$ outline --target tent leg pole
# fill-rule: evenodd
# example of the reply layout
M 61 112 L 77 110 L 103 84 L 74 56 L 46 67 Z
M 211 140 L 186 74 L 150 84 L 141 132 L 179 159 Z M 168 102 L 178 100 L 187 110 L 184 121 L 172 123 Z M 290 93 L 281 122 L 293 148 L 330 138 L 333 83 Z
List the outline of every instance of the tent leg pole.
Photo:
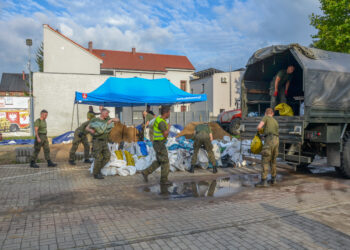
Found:
M 131 108 L 131 114 L 132 112 L 131 117 L 131 125 L 133 125 L 133 105 Z
M 207 104 L 207 100 L 206 103 L 206 108 L 205 113 L 207 120 L 208 123 L 209 121 L 209 114 Z
M 186 114 L 185 113 L 187 112 L 183 111 L 183 118 L 184 126 L 185 128 L 186 120 Z M 180 109 L 182 109 L 182 106 L 184 105 L 182 105 Z
M 74 118 L 75 102 L 73 105 L 72 117 L 71 124 L 71 130 L 72 132 Z

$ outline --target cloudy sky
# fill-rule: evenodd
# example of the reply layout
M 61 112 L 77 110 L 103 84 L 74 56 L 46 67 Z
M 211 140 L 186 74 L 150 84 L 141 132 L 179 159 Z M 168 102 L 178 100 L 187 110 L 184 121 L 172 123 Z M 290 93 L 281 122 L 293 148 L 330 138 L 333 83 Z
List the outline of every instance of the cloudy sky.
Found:
M 182 55 L 186 55 L 198 71 L 212 66 L 222 70 L 228 70 L 231 64 L 232 69 L 244 67 L 251 54 L 259 48 L 275 44 L 299 43 L 303 45 L 309 45 L 312 40 L 310 36 L 316 33 L 315 29 L 309 25 L 308 16 L 312 13 L 320 13 L 318 0 L 183 0 L 53 0 L 0 0 L 0 75 L 4 72 L 21 72 L 26 69 L 28 58 L 28 49 L 25 44 L 25 38 L 33 38 L 33 51 L 39 46 L 42 40 L 42 24 L 48 24 L 86 48 L 89 40 L 93 41 L 94 48 L 129 51 L 133 46 L 138 51 Z M 33 54 L 33 70 L 37 69 Z

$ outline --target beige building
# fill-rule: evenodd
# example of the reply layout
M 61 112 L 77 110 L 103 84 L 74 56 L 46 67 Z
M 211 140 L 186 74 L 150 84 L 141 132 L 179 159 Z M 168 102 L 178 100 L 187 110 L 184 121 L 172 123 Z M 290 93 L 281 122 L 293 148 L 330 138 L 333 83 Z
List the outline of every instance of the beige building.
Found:
M 77 116 L 77 110 L 73 111 L 75 92 L 89 92 L 97 88 L 110 76 L 123 77 L 139 77 L 151 79 L 162 78 L 166 78 L 171 81 L 174 85 L 188 92 L 190 77 L 194 72 L 194 67 L 186 56 L 167 55 L 137 52 L 135 48 L 129 51 L 117 51 L 93 49 L 93 43 L 89 41 L 87 49 L 78 44 L 48 25 L 43 25 L 43 32 L 44 58 L 44 71 L 33 73 L 34 114 L 34 118 L 38 117 L 42 109 L 46 109 L 49 113 L 48 120 L 48 132 L 49 136 L 58 135 L 76 128 L 78 119 L 80 123 L 86 120 L 86 114 L 88 109 L 88 105 L 79 105 L 79 116 Z M 137 107 L 133 108 L 110 108 L 112 117 L 117 114 L 127 125 L 132 123 L 131 117 L 138 122 L 142 115 L 142 111 L 146 107 Z M 174 112 L 186 111 L 190 105 L 183 106 L 178 105 L 174 107 Z M 95 107 L 96 112 L 99 109 Z
M 95 55 L 91 53 L 86 49 L 73 41 L 48 25 L 46 23 L 43 27 L 43 36 L 44 68 L 44 72 L 51 73 L 59 73 L 96 74 L 100 74 L 100 66 L 103 62 L 103 60 Z
M 200 94 L 205 93 L 207 96 L 207 106 L 203 103 L 195 103 L 191 104 L 191 111 L 202 111 L 208 108 L 211 119 L 215 119 L 221 112 L 233 109 L 236 109 L 240 107 L 240 82 L 244 72 L 244 69 L 241 69 L 230 72 L 225 72 L 212 68 L 194 73 L 194 77 L 190 82 L 191 93 L 196 94 Z

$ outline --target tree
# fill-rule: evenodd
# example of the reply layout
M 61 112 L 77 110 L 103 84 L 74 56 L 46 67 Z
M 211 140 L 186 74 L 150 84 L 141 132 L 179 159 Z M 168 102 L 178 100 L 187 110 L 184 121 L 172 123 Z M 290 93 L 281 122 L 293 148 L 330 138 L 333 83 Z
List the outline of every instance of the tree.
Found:
M 43 41 L 38 48 L 36 52 L 36 58 L 35 60 L 38 66 L 39 72 L 43 72 L 43 63 L 44 57 L 43 59 L 44 54 L 43 49 Z
M 317 35 L 312 35 L 313 41 L 313 47 L 330 51 L 350 53 L 350 0 L 320 0 L 321 5 L 321 9 L 325 15 L 317 15 L 313 13 L 310 17 L 311 25 L 315 27 L 318 31 Z

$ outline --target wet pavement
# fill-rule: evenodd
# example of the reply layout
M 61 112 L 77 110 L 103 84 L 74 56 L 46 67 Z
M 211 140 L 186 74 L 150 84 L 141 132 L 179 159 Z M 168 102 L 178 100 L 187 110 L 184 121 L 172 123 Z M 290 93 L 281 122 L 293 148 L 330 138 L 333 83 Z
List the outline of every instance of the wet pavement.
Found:
M 242 174 L 238 175 L 232 175 L 225 177 L 220 177 L 216 179 L 211 179 L 207 180 L 180 182 L 173 182 L 172 185 L 163 185 L 159 184 L 145 187 L 139 190 L 142 192 L 156 194 L 160 195 L 165 198 L 172 199 L 191 198 L 208 197 L 224 197 L 236 194 L 250 188 L 255 188 L 255 184 L 260 181 L 260 174 Z M 277 175 L 277 182 L 282 182 L 282 175 Z M 269 175 L 268 179 L 272 178 Z
M 276 186 L 265 188 L 254 188 L 254 184 L 259 181 L 260 164 L 239 168 L 220 168 L 216 176 L 208 170 L 199 170 L 192 174 L 185 172 L 170 173 L 169 179 L 174 185 L 166 187 L 167 196 L 160 195 L 159 172 L 149 176 L 149 184 L 144 183 L 141 174 L 126 177 L 109 176 L 102 180 L 93 179 L 86 165 L 79 163 L 73 167 L 61 162 L 56 169 L 47 168 L 45 164 L 39 163 L 40 169 L 33 169 L 25 165 L 0 165 L 0 249 L 168 249 L 350 249 L 350 180 L 343 179 L 336 175 L 334 171 L 315 174 L 291 172 L 278 168 L 279 182 Z

